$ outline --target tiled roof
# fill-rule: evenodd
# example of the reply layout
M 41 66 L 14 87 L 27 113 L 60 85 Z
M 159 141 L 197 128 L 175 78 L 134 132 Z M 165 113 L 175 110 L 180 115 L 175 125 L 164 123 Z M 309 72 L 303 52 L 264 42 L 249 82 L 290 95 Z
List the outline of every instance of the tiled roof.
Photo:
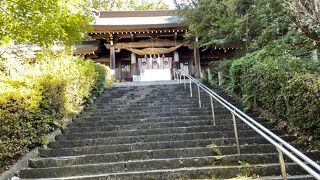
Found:
M 79 45 L 74 46 L 73 54 L 77 55 L 81 55 L 92 54 L 96 51 L 98 50 L 99 46 L 98 42 L 93 42 L 95 41 L 88 43 L 87 44 Z
M 187 27 L 184 23 L 182 18 L 176 15 L 175 11 L 115 11 L 111 12 L 100 12 L 96 18 L 93 24 L 93 32 L 106 32 L 115 31 L 113 32 L 122 31 L 148 30 L 157 29 L 167 29 L 181 27 Z

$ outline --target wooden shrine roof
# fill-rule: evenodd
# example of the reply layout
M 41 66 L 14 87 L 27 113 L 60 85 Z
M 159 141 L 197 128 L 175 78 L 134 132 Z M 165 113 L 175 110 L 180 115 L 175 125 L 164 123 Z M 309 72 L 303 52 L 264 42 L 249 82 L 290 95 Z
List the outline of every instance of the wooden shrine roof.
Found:
M 87 55 L 94 54 L 97 50 L 98 52 L 99 46 L 99 41 L 84 41 L 84 44 L 80 45 L 78 45 L 74 46 L 73 54 L 76 55 Z
M 112 11 L 98 12 L 95 21 L 93 25 L 93 29 L 92 33 L 129 32 L 146 32 L 159 29 L 166 30 L 173 30 L 177 29 L 180 30 L 187 29 L 187 25 L 186 25 L 181 17 L 177 16 L 175 11 L 163 10 L 159 11 Z
M 144 10 L 146 11 L 143 10 L 139 11 L 100 11 L 98 14 L 100 18 L 107 18 L 124 17 L 148 17 L 165 16 L 175 16 L 177 15 L 177 11 L 173 10 Z

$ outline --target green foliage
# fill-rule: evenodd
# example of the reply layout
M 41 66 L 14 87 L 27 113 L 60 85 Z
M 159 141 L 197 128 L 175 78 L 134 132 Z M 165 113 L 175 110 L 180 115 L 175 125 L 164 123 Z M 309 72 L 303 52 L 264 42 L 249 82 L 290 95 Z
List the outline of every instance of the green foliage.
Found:
M 34 64 L 22 63 L 6 67 L 7 71 L 10 71 L 10 77 L 2 73 L 0 77 L 0 146 L 0 167 L 3 167 L 10 159 L 19 155 L 24 152 L 29 148 L 37 145 L 46 143 L 45 135 L 63 124 L 63 118 L 71 115 L 87 102 L 102 91 L 107 85 L 110 76 L 108 70 L 104 65 L 96 64 L 89 60 L 86 60 L 76 57 L 61 54 L 47 57 L 39 56 Z
M 73 0 L 69 1 L 59 0 L 44 0 L 40 1 L 36 0 L 5 0 L 0 2 L 0 25 L 2 30 L 0 32 L 0 45 L 8 43 L 10 40 L 14 40 L 18 43 L 38 44 L 47 46 L 51 45 L 56 41 L 60 41 L 67 45 L 70 45 L 81 40 L 89 29 L 89 23 L 92 19 L 90 10 L 84 7 L 89 7 L 87 0 Z
M 251 52 L 262 48 L 271 42 L 285 36 L 291 29 L 299 29 L 303 32 L 302 36 L 312 42 L 319 44 L 320 40 L 319 35 L 319 15 L 318 10 L 319 2 L 315 2 L 311 0 L 301 2 L 296 0 L 289 1 L 275 0 L 261 0 L 257 1 L 251 0 L 196 0 L 192 1 L 182 1 L 176 2 L 179 9 L 179 14 L 184 17 L 186 22 L 189 26 L 189 36 L 199 36 L 199 41 L 198 46 L 203 46 L 207 47 L 214 46 L 225 46 L 237 44 L 242 45 L 246 47 L 247 52 Z
M 309 38 L 319 45 L 320 45 L 320 12 L 319 14 L 320 1 L 316 0 L 306 0 L 302 1 L 298 0 L 293 0 L 289 1 L 284 1 L 286 7 L 293 17 L 292 20 L 299 29 Z
M 242 166 L 247 166 L 251 164 L 245 160 L 238 160 L 238 164 Z
M 219 155 L 221 155 L 222 154 L 219 149 L 217 145 L 213 144 L 210 144 L 206 146 L 211 149 L 214 156 Z
M 248 55 L 233 62 L 230 68 L 230 73 L 233 83 L 233 92 L 236 94 L 240 95 L 242 94 L 241 87 L 241 78 L 246 72 L 246 70 L 253 66 L 256 60 L 254 57 L 259 55 L 258 51 L 253 53 Z
M 303 130 L 313 134 L 311 137 L 320 138 L 320 108 L 319 110 L 320 104 L 320 74 L 305 74 L 301 76 L 297 75 L 292 78 L 292 79 L 288 81 L 288 85 L 282 90 L 282 96 L 285 102 L 286 108 L 285 110 L 287 118 L 288 118 L 290 127 Z
M 39 106 L 39 102 L 41 101 L 41 97 L 40 93 L 32 89 L 31 90 L 25 87 L 22 83 L 14 81 L 9 80 L 1 83 L 0 114 L 0 124 L 1 122 L 0 131 L 0 156 L 1 162 L 5 162 L 7 159 L 25 151 L 29 145 L 35 142 L 34 139 L 37 139 L 37 134 L 34 129 L 33 125 L 34 121 L 33 118 Z
M 195 35 L 200 37 L 199 42 L 199 46 L 209 46 L 219 44 L 224 44 L 229 43 L 237 41 L 241 38 L 237 36 L 235 29 L 235 24 L 237 24 L 237 19 L 239 16 L 234 12 L 236 4 L 236 0 L 228 0 L 224 1 L 218 0 L 198 0 L 194 6 L 190 6 L 189 4 L 180 4 L 180 15 L 184 17 L 186 22 L 189 26 L 190 31 L 190 35 Z
M 214 72 L 221 71 L 226 72 L 229 67 L 231 78 L 230 86 L 233 93 L 241 98 L 246 111 L 254 108 L 258 108 L 263 110 L 268 113 L 272 114 L 277 119 L 279 124 L 283 125 L 290 130 L 302 130 L 299 132 L 304 132 L 305 136 L 320 139 L 319 115 L 318 105 L 320 101 L 318 97 L 319 85 L 319 78 L 320 62 L 311 60 L 310 51 L 315 48 L 310 41 L 294 30 L 290 30 L 285 36 L 277 40 L 273 41 L 260 50 L 248 54 L 238 59 L 233 61 L 231 67 L 225 65 L 223 61 L 213 63 L 210 65 L 213 76 L 218 77 Z M 214 77 L 212 83 L 216 83 Z
M 207 83 L 210 84 L 211 86 L 215 86 L 219 83 L 218 76 L 218 72 L 221 72 L 223 77 L 222 86 L 228 89 L 230 85 L 231 80 L 229 72 L 230 66 L 231 66 L 233 61 L 231 60 L 227 60 L 223 61 L 213 61 L 209 63 L 209 67 L 211 75 L 211 81 Z M 207 74 L 206 72 L 205 74 Z
M 200 40 L 198 46 L 210 47 L 211 46 L 225 46 L 238 44 L 246 46 L 247 54 L 231 62 L 218 61 L 210 63 L 210 69 L 212 76 L 212 81 L 207 83 L 214 85 L 218 84 L 218 71 L 223 72 L 224 75 L 231 76 L 231 81 L 224 77 L 225 82 L 221 85 L 225 88 L 230 88 L 234 94 L 241 98 L 247 110 L 258 107 L 264 111 L 272 114 L 290 129 L 299 129 L 320 140 L 319 111 L 319 75 L 320 65 L 319 61 L 311 61 L 311 51 L 319 48 L 319 37 L 317 33 L 318 25 L 316 18 L 312 18 L 320 15 L 313 10 L 318 7 L 314 5 L 314 1 L 294 1 L 286 2 L 279 0 L 270 1 L 266 0 L 255 1 L 251 0 L 197 0 L 178 3 L 180 13 L 185 19 L 190 28 L 189 37 L 198 36 Z M 290 7 L 285 7 L 285 5 L 290 5 Z M 209 77 L 205 77 L 207 81 Z
M 320 135 L 319 133 L 320 129 L 318 120 L 319 116 L 318 104 L 320 103 L 319 94 L 319 76 L 320 62 L 303 60 L 293 57 L 288 57 L 288 59 L 282 59 L 282 57 L 273 58 L 267 55 L 265 59 L 254 59 L 257 52 L 240 59 L 234 62 L 230 70 L 233 80 L 234 93 L 241 97 L 246 109 L 250 109 L 253 107 L 261 108 L 273 114 L 284 121 L 288 121 L 287 126 L 290 129 L 301 129 L 312 134 L 319 139 Z

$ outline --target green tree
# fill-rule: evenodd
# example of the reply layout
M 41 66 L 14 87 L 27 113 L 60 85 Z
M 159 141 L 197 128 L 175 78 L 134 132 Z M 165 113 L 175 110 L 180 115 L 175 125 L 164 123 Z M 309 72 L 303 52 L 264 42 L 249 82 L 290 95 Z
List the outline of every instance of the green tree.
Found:
M 10 40 L 14 40 L 18 43 L 34 44 L 38 44 L 42 46 L 51 46 L 55 41 L 59 41 L 69 46 L 75 42 L 80 41 L 89 29 L 90 28 L 89 23 L 92 19 L 88 8 L 89 6 L 88 2 L 84 0 L 40 0 L 42 1 L 34 0 L 4 0 L 0 2 L 0 46 L 10 41 Z
M 318 44 L 320 45 L 320 1 L 318 0 L 283 0 L 290 12 L 292 16 L 292 20 L 301 31 L 309 38 L 313 40 Z
M 282 1 L 278 0 L 271 1 L 267 0 L 261 0 L 257 1 L 251 0 L 195 0 L 191 1 L 180 2 L 176 1 L 180 14 L 184 17 L 190 28 L 190 34 L 196 36 L 200 37 L 199 45 L 202 46 L 223 45 L 230 44 L 246 44 L 248 48 L 253 50 L 265 46 L 269 42 L 285 34 L 288 30 L 289 25 L 291 23 L 286 10 L 282 5 Z
M 97 10 L 100 11 L 107 10 L 105 11 L 125 10 L 158 10 L 167 9 L 169 8 L 167 4 L 162 0 L 136 0 L 92 0 L 92 7 Z
M 176 1 L 180 14 L 184 17 L 186 22 L 189 26 L 191 36 L 196 36 L 200 37 L 198 46 L 204 46 L 219 45 L 229 43 L 233 43 L 241 38 L 237 36 L 237 31 L 236 26 L 239 16 L 239 15 L 235 13 L 235 0 L 224 0 L 226 1 L 218 0 L 199 0 L 197 1 L 187 1 L 179 3 Z

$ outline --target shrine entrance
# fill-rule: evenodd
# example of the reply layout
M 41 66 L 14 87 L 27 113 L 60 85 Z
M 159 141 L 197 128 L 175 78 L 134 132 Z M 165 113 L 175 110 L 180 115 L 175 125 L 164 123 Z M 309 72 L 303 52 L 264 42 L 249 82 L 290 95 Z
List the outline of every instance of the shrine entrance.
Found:
M 138 58 L 138 67 L 140 75 L 140 81 L 156 81 L 171 80 L 172 76 L 171 72 L 172 66 L 172 57 L 163 57 L 157 56 L 159 57 L 153 56 L 154 57 L 150 56 L 152 57 Z
M 130 61 L 121 61 L 120 65 L 121 71 L 120 76 L 121 74 L 121 80 L 124 81 L 132 81 L 131 69 L 131 65 Z

